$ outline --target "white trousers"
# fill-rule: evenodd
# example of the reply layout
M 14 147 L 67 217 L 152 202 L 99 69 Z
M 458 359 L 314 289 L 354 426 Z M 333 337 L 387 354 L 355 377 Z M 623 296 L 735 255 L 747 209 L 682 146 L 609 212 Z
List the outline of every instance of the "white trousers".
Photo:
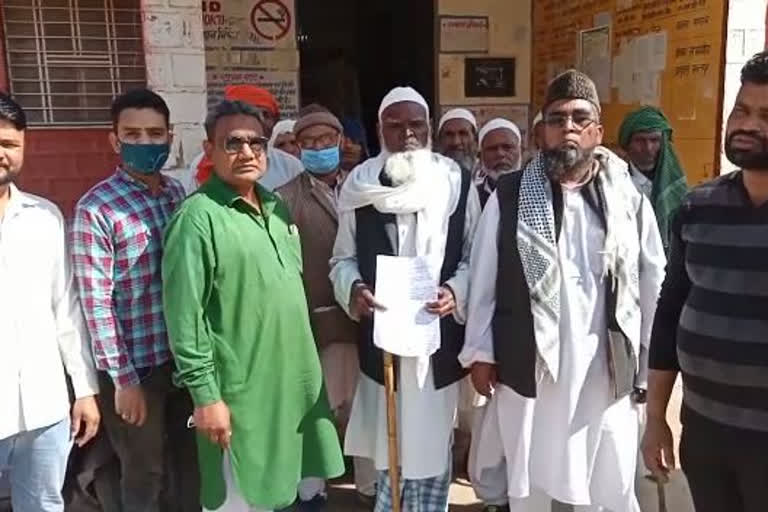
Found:
M 228 453 L 225 453 L 223 460 L 223 472 L 226 485 L 226 501 L 218 508 L 214 512 L 273 512 L 270 510 L 250 506 L 243 498 L 234 481 L 231 465 Z M 212 512 L 207 509 L 203 508 L 204 512 Z
M 523 499 L 512 499 L 509 503 L 510 512 L 610 512 L 599 506 L 576 506 L 554 502 L 551 497 L 542 492 L 535 489 L 531 489 L 531 495 Z
M 374 497 L 376 493 L 376 484 L 378 477 L 378 473 L 375 468 L 373 460 L 360 457 L 354 457 L 353 461 L 354 467 L 355 484 L 357 492 L 370 497 Z

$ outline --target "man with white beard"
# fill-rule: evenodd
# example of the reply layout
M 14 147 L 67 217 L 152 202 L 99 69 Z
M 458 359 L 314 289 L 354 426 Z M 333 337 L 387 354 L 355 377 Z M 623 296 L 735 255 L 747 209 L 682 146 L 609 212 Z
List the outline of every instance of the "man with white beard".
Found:
M 496 470 L 504 457 L 509 511 L 516 512 L 550 512 L 553 502 L 574 506 L 575 511 L 640 512 L 634 490 L 638 429 L 638 412 L 631 399 L 632 391 L 646 386 L 648 341 L 666 260 L 651 204 L 634 187 L 624 162 L 601 145 L 603 130 L 600 120 L 600 104 L 594 83 L 585 75 L 573 69 L 555 78 L 548 88 L 544 114 L 544 148 L 521 172 L 505 175 L 489 199 L 480 222 L 471 257 L 471 286 L 466 345 L 459 359 L 472 370 L 472 379 L 478 392 L 490 398 L 483 429 L 474 433 L 477 442 L 476 471 Z
M 496 118 L 487 122 L 480 131 L 479 138 L 481 173 L 484 179 L 478 186 L 478 191 L 482 207 L 486 205 L 488 199 L 495 189 L 500 176 L 520 169 L 522 160 L 521 133 L 517 125 L 505 118 Z
M 426 305 L 427 311 L 442 316 L 440 348 L 429 358 L 426 379 L 419 384 L 416 371 L 424 364 L 418 358 L 402 357 L 396 360 L 397 409 L 404 510 L 416 512 L 444 512 L 447 508 L 450 479 L 450 448 L 458 395 L 458 383 L 466 374 L 456 359 L 463 345 L 463 326 L 467 301 L 469 255 L 480 208 L 476 190 L 455 162 L 430 151 L 429 109 L 423 97 L 410 87 L 397 87 L 384 97 L 379 110 L 379 129 L 383 152 L 355 168 L 344 184 L 338 202 L 339 228 L 331 262 L 330 276 L 338 302 L 360 326 L 358 339 L 361 374 L 346 434 L 345 450 L 348 455 L 373 459 L 379 474 L 375 512 L 388 512 L 393 508 L 388 468 L 387 418 L 383 368 L 383 352 L 373 344 L 373 311 L 382 307 L 374 297 L 377 255 L 418 256 L 441 264 L 438 300 Z

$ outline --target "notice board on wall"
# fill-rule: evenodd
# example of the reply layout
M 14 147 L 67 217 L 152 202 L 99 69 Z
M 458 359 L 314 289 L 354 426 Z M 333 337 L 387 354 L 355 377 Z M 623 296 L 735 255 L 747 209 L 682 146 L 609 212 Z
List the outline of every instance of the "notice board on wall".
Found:
M 600 84 L 606 145 L 616 149 L 618 128 L 625 115 L 632 110 L 646 104 L 658 106 L 670 120 L 674 130 L 674 142 L 691 185 L 707 180 L 719 170 L 719 146 L 726 4 L 725 0 L 538 0 L 534 2 L 533 71 L 533 100 L 537 109 L 543 102 L 548 82 L 557 74 L 568 68 L 579 67 L 590 73 L 598 73 L 597 80 Z M 602 39 L 606 33 L 610 34 L 610 52 L 607 56 L 601 51 Z
M 299 97 L 299 56 L 296 44 L 296 17 L 294 0 L 205 0 L 203 4 L 203 18 L 209 107 L 218 102 L 223 96 L 224 87 L 233 84 L 251 84 L 266 88 L 279 100 L 282 117 L 294 117 L 298 109 Z

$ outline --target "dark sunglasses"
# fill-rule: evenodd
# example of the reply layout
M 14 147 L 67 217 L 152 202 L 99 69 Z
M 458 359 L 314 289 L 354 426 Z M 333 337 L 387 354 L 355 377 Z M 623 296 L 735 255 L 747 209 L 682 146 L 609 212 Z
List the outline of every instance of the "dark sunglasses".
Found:
M 233 136 L 226 138 L 224 145 L 224 149 L 227 154 L 235 154 L 241 152 L 244 145 L 248 145 L 250 149 L 255 155 L 259 155 L 266 150 L 269 139 L 263 136 L 259 136 L 248 138 Z

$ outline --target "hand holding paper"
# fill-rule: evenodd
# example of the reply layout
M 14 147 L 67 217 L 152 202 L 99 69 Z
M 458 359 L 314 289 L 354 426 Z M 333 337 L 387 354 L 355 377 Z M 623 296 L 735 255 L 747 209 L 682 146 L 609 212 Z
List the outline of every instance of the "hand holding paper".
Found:
M 450 288 L 443 286 L 438 289 L 438 300 L 436 301 L 427 303 L 427 310 L 431 313 L 438 315 L 442 318 L 451 314 L 455 311 L 456 305 L 455 297 L 453 292 Z
M 407 357 L 428 357 L 440 347 L 440 326 L 438 313 L 450 308 L 453 301 L 452 293 L 446 290 L 440 295 L 438 290 L 436 273 L 431 269 L 426 259 L 419 257 L 407 257 L 377 256 L 376 300 L 387 309 L 375 310 L 374 335 L 374 342 L 377 347 L 396 355 Z M 428 309 L 427 304 L 438 306 Z
M 372 292 L 369 286 L 361 282 L 357 282 L 353 284 L 350 302 L 350 311 L 354 318 L 360 318 L 364 316 L 368 317 L 372 316 L 375 310 L 385 310 L 384 306 L 377 301 Z

